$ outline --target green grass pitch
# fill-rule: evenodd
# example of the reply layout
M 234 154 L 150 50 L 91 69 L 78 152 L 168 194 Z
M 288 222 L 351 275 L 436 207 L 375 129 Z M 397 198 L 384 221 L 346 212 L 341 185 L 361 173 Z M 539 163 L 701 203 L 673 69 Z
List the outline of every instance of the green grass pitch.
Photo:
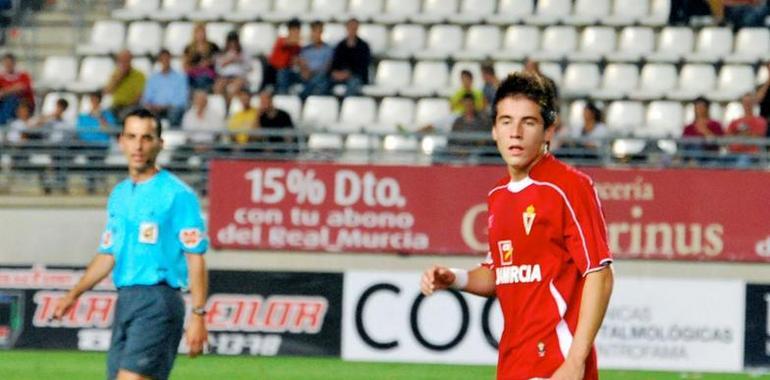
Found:
M 438 380 L 469 379 L 494 379 L 494 367 L 488 366 L 435 365 L 417 364 L 345 362 L 336 358 L 304 358 L 282 357 L 278 358 L 206 356 L 194 360 L 180 356 L 170 379 L 175 380 L 217 379 L 238 380 L 242 379 L 277 380 L 369 380 L 434 379 Z M 0 352 L 0 376 L 3 380 L 62 379 L 95 380 L 104 378 L 105 354 L 64 351 L 30 351 L 12 350 Z M 728 374 L 690 374 L 655 372 L 619 371 L 602 371 L 601 380 L 663 380 L 700 379 L 709 380 L 770 379 L 770 375 Z

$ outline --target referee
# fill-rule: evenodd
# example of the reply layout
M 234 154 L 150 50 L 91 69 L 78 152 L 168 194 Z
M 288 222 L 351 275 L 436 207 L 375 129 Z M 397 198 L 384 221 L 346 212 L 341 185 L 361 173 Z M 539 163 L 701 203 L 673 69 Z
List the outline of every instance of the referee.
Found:
M 193 190 L 171 173 L 156 166 L 156 159 L 163 145 L 160 120 L 147 109 L 137 109 L 126 116 L 118 144 L 128 160 L 129 177 L 114 188 L 109 198 L 107 207 L 108 217 L 98 252 L 75 287 L 59 300 L 54 311 L 55 318 L 60 319 L 75 305 L 77 298 L 111 273 L 118 292 L 118 297 L 108 358 L 108 378 L 121 380 L 168 379 L 184 329 L 185 306 L 180 290 L 190 289 L 192 312 L 187 325 L 186 337 L 191 357 L 199 356 L 208 337 L 204 320 L 207 291 L 207 275 L 203 256 L 208 246 L 199 203 Z

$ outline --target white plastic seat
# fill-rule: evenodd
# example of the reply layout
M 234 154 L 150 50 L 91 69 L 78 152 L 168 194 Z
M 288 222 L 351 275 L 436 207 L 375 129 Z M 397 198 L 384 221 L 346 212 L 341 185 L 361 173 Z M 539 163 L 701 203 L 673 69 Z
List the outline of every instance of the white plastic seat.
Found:
M 410 17 L 410 20 L 415 23 L 422 24 L 433 24 L 445 22 L 448 22 L 449 17 L 457 13 L 458 7 L 458 0 L 423 0 L 423 5 L 420 13 L 414 14 Z
M 325 23 L 323 29 L 323 41 L 333 47 L 336 47 L 338 43 L 342 41 L 347 36 L 347 32 L 346 28 L 343 24 L 337 23 Z
M 57 89 L 64 89 L 66 85 L 75 81 L 77 77 L 77 61 L 75 57 L 71 56 L 47 56 L 44 62 L 41 77 L 36 82 L 36 87 L 40 88 Z
M 648 16 L 649 12 L 649 0 L 613 0 L 613 10 L 612 14 L 603 19 L 601 23 L 608 25 L 614 25 L 618 26 L 623 25 L 631 25 L 640 20 Z
M 223 48 L 225 44 L 227 34 L 235 29 L 233 23 L 221 22 L 206 23 L 206 32 L 208 40 L 215 43 L 221 48 Z
M 200 0 L 198 9 L 188 14 L 188 19 L 199 21 L 210 21 L 222 19 L 234 10 L 234 0 Z
M 714 63 L 730 55 L 732 51 L 733 41 L 733 36 L 732 29 L 724 27 L 705 27 L 699 31 L 696 43 L 695 51 L 685 56 L 687 62 L 705 62 Z
M 652 0 L 650 12 L 647 16 L 640 19 L 640 24 L 647 26 L 658 27 L 666 25 L 668 21 L 670 15 L 671 5 L 671 0 Z
M 348 4 L 347 13 L 342 15 L 338 19 L 338 21 L 344 21 L 350 18 L 355 18 L 361 21 L 370 21 L 376 16 L 382 14 L 383 8 L 383 0 L 350 0 Z
M 147 80 L 153 72 L 152 63 L 148 57 L 134 57 L 132 60 L 132 67 L 138 70 L 144 74 Z
M 648 106 L 646 114 L 646 122 L 643 128 L 636 130 L 635 135 L 640 137 L 653 138 L 680 137 L 682 133 L 684 122 L 684 111 L 681 103 L 677 101 L 653 101 Z
M 288 113 L 293 121 L 296 123 L 301 120 L 302 108 L 302 103 L 301 99 L 297 96 L 293 95 L 275 95 L 273 98 L 273 103 L 275 108 L 282 110 Z
M 309 12 L 302 15 L 302 20 L 309 22 L 316 20 L 327 21 L 333 20 L 337 16 L 344 14 L 346 10 L 346 0 L 312 0 Z
M 197 0 L 163 0 L 162 7 L 148 16 L 153 20 L 166 21 L 171 21 L 181 19 L 194 12 L 197 4 Z
M 583 30 L 580 39 L 580 47 L 578 51 L 569 55 L 570 61 L 584 61 L 597 62 L 602 59 L 605 55 L 612 53 L 615 49 L 616 43 L 616 34 L 614 28 L 608 27 L 588 27 Z
M 78 76 L 78 80 L 66 86 L 68 90 L 75 92 L 90 92 L 102 88 L 106 84 L 113 72 L 115 67 L 114 62 L 111 58 L 105 57 L 90 56 L 83 59 L 81 63 Z
M 377 122 L 368 124 L 363 127 L 365 131 L 373 133 L 397 133 L 399 129 L 406 130 L 414 130 L 413 122 L 414 110 L 414 101 L 406 98 L 392 97 L 385 97 L 382 101 L 379 108 Z
M 497 0 L 462 0 L 458 13 L 450 16 L 449 21 L 455 24 L 480 24 L 485 18 L 494 14 L 497 6 Z
M 412 57 L 415 53 L 422 50 L 425 44 L 425 37 L 426 33 L 424 27 L 420 25 L 410 24 L 400 24 L 394 26 L 391 32 L 390 45 L 388 52 L 389 57 L 405 59 Z
M 718 75 L 716 90 L 706 95 L 709 99 L 717 101 L 730 101 L 738 99 L 747 92 L 754 90 L 755 73 L 751 66 L 747 65 L 736 65 L 732 64 L 722 66 Z
M 568 112 L 566 117 L 562 116 L 562 121 L 566 123 L 566 129 L 567 127 L 566 136 L 570 137 L 579 135 L 579 133 L 582 128 L 584 123 L 583 114 L 586 105 L 586 101 L 581 99 L 582 100 L 576 100 L 571 102 L 568 108 Z
M 344 147 L 343 136 L 337 134 L 323 133 L 311 133 L 308 138 L 308 148 L 315 151 L 334 150 L 340 150 Z
M 655 35 L 652 29 L 648 27 L 639 27 L 631 26 L 623 29 L 620 33 L 617 50 L 614 52 L 607 54 L 607 59 L 611 61 L 628 62 L 637 61 L 653 52 L 655 48 Z
M 372 85 L 363 86 L 363 93 L 368 96 L 382 97 L 383 96 L 395 96 L 400 88 L 407 87 L 410 83 L 412 73 L 411 64 L 407 61 L 384 60 L 379 62 L 375 76 L 375 83 Z
M 712 94 L 716 83 L 716 74 L 713 65 L 705 64 L 685 64 L 682 68 L 680 73 L 679 84 L 677 89 L 667 94 L 667 98 L 678 100 L 691 100 L 699 96 L 706 96 Z
M 134 55 L 155 54 L 159 51 L 161 47 L 162 35 L 163 31 L 161 27 L 157 22 L 147 21 L 137 21 L 139 22 L 134 22 L 129 25 L 126 38 L 126 46 Z
M 675 66 L 671 64 L 659 63 L 652 63 L 644 66 L 641 70 L 638 89 L 631 92 L 630 97 L 635 99 L 646 100 L 661 98 L 676 87 L 678 82 L 678 74 Z
M 585 25 L 592 25 L 608 16 L 610 12 L 610 0 L 575 0 L 573 12 L 571 15 L 567 15 L 564 20 L 567 24 L 580 26 Z
M 509 25 L 517 23 L 525 19 L 528 19 L 534 12 L 534 0 L 500 0 L 498 6 L 496 13 L 487 17 L 485 21 L 490 24 L 501 25 Z
M 250 54 L 269 54 L 271 51 L 276 38 L 276 31 L 272 23 L 246 23 L 241 27 L 239 36 L 244 50 Z
M 588 95 L 598 87 L 601 79 L 598 66 L 592 63 L 572 63 L 567 66 L 564 74 L 562 92 L 563 96 L 568 97 L 583 97 Z
M 694 38 L 692 29 L 688 27 L 664 27 L 659 36 L 658 49 L 646 58 L 650 61 L 675 62 L 692 52 Z
M 276 22 L 283 22 L 295 17 L 298 18 L 307 13 L 310 5 L 310 0 L 275 0 L 273 6 L 273 10 L 262 14 L 262 19 L 275 23 Z
M 127 0 L 124 7 L 112 11 L 111 18 L 121 20 L 139 20 L 147 17 L 158 9 L 160 4 L 160 0 Z
M 536 9 L 534 15 L 525 18 L 523 21 L 530 24 L 541 25 L 552 25 L 564 20 L 571 14 L 572 4 L 572 0 L 538 0 Z
M 562 71 L 561 64 L 557 62 L 540 62 L 539 67 L 541 73 L 551 79 L 555 82 L 557 86 L 561 86 L 562 84 L 563 75 Z
M 345 139 L 345 149 L 347 153 L 359 153 L 363 151 L 375 151 L 379 149 L 381 144 L 379 137 L 366 134 L 349 134 Z
M 743 28 L 738 31 L 735 40 L 735 51 L 725 57 L 725 61 L 732 63 L 755 63 L 758 61 L 763 61 L 770 58 L 770 31 L 766 28 Z
M 373 98 L 369 97 L 348 97 L 343 100 L 339 117 L 339 122 L 331 125 L 328 130 L 343 133 L 359 132 L 367 125 L 375 122 L 377 115 L 377 105 Z
M 442 61 L 418 61 L 413 70 L 412 85 L 401 89 L 400 94 L 407 97 L 426 97 L 435 95 L 439 91 L 443 90 L 447 85 L 449 81 L 449 71 L 446 63 Z
M 503 46 L 499 51 L 492 54 L 494 60 L 522 60 L 540 49 L 540 32 L 538 28 L 533 26 L 515 25 L 507 27 L 503 41 Z
M 69 123 L 74 123 L 77 117 L 78 109 L 78 99 L 77 95 L 70 92 L 51 92 L 45 95 L 41 108 L 41 115 L 50 115 L 55 109 L 57 99 L 64 99 L 68 102 L 68 106 L 63 115 L 64 120 Z
M 125 27 L 123 23 L 119 21 L 107 20 L 97 20 L 92 27 L 89 43 L 78 45 L 77 50 L 77 54 L 88 55 L 96 55 L 113 53 L 122 50 L 125 33 Z
M 168 24 L 165 31 L 163 46 L 173 55 L 178 56 L 183 54 L 185 48 L 192 40 L 194 27 L 193 23 L 176 21 Z
M 339 105 L 337 99 L 331 96 L 311 96 L 306 99 L 303 109 L 302 116 L 302 122 L 306 129 L 313 130 L 318 130 L 327 128 L 338 121 Z
M 592 92 L 592 97 L 600 99 L 619 99 L 625 97 L 637 88 L 639 77 L 639 71 L 636 65 L 619 63 L 614 63 L 606 66 L 604 71 L 600 88 Z
M 400 24 L 406 22 L 408 17 L 409 17 L 420 12 L 420 8 L 421 2 L 412 0 L 386 0 L 383 13 L 374 17 L 375 22 L 383 24 Z
M 463 31 L 458 25 L 435 25 L 429 30 L 426 49 L 415 54 L 418 59 L 442 59 L 454 52 L 460 50 L 463 42 Z
M 486 59 L 494 53 L 499 50 L 501 43 L 501 35 L 500 30 L 497 26 L 483 25 L 474 25 L 469 28 L 466 34 L 465 45 L 464 49 L 456 52 L 451 56 L 455 59 L 460 60 L 479 60 Z
M 770 71 L 767 66 L 763 65 L 761 66 L 760 66 L 756 76 L 756 85 L 761 85 L 767 82 L 770 77 Z
M 493 66 L 495 71 L 495 75 L 502 80 L 510 74 L 514 72 L 521 71 L 523 68 L 523 64 L 518 62 L 496 61 Z
M 548 60 L 560 60 L 576 51 L 577 45 L 577 34 L 575 28 L 570 26 L 552 26 L 546 28 L 543 33 L 542 46 L 541 50 L 533 54 L 534 58 L 539 61 Z
M 644 108 L 641 102 L 631 101 L 616 101 L 609 104 L 606 113 L 606 125 L 613 135 L 620 136 L 628 136 L 643 126 L 644 120 Z
M 451 110 L 449 102 L 446 98 L 423 98 L 417 101 L 414 119 L 414 124 L 416 128 L 421 128 L 427 125 L 433 124 L 437 121 L 449 117 L 451 114 Z
M 227 113 L 227 109 L 226 102 L 224 96 L 216 94 L 209 94 L 208 97 L 207 107 L 213 112 L 218 115 L 221 115 L 222 120 Z
M 358 33 L 360 37 L 368 43 L 372 54 L 375 55 L 381 55 L 387 50 L 388 34 L 386 27 L 378 24 L 362 24 L 359 28 Z
M 227 21 L 236 22 L 247 22 L 262 18 L 260 17 L 271 10 L 272 0 L 238 0 L 234 11 L 224 15 Z

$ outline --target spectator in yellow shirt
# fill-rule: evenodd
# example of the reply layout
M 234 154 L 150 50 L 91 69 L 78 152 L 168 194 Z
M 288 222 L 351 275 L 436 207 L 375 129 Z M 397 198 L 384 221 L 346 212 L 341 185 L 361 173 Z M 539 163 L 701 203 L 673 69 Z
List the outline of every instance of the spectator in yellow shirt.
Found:
M 132 55 L 130 51 L 126 50 L 122 50 L 116 57 L 116 67 L 103 91 L 105 95 L 109 94 L 112 95 L 112 110 L 115 115 L 122 119 L 123 115 L 132 108 L 138 105 L 144 90 L 145 82 L 145 75 L 140 71 L 132 67 Z
M 468 94 L 472 96 L 474 100 L 476 111 L 483 111 L 486 105 L 482 91 L 473 87 L 473 74 L 468 70 L 462 70 L 460 74 L 461 82 L 461 88 L 455 92 L 453 96 L 450 99 L 451 108 L 453 113 L 458 114 L 462 114 L 464 110 L 463 103 L 463 98 Z
M 237 96 L 243 107 L 242 110 L 232 115 L 231 116 L 228 122 L 228 130 L 232 133 L 231 137 L 237 144 L 242 145 L 246 144 L 249 142 L 259 141 L 259 138 L 255 136 L 249 136 L 248 132 L 259 128 L 259 111 L 251 105 L 251 93 L 246 89 L 242 89 L 238 92 Z

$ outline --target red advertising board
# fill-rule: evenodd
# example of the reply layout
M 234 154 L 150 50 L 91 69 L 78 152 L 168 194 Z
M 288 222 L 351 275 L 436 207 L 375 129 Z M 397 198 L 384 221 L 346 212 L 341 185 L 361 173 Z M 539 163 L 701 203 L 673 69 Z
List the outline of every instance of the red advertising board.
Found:
M 502 166 L 385 166 L 218 160 L 211 163 L 210 172 L 210 237 L 215 248 L 224 249 L 352 252 L 380 252 L 414 254 L 483 254 L 486 250 L 486 194 L 506 172 Z M 728 261 L 770 261 L 770 173 L 749 171 L 608 169 L 586 168 L 586 172 L 593 177 L 606 214 L 609 243 L 616 258 Z

